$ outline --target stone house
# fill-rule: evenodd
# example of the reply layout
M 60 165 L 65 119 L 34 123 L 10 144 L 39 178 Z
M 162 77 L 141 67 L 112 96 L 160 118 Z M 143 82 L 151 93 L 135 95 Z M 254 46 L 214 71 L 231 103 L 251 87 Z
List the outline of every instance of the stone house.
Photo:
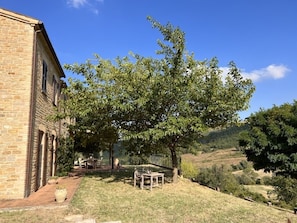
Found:
M 47 118 L 58 106 L 58 102 L 62 96 L 60 92 L 65 85 L 62 79 L 65 75 L 42 22 L 36 19 L 0 8 L 0 123 L 0 199 L 17 199 L 26 197 L 46 184 L 49 177 L 55 174 L 55 166 L 56 151 L 58 147 L 59 138 L 67 133 L 62 121 L 56 122 L 51 121 Z

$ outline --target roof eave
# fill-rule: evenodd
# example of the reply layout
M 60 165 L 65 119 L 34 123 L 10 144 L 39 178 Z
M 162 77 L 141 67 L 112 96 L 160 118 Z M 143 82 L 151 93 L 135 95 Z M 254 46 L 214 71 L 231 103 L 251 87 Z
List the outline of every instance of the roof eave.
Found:
M 57 65 L 59 70 L 61 74 L 61 77 L 65 78 L 64 70 L 63 69 L 58 58 L 52 45 L 45 28 L 43 22 L 39 21 L 35 26 L 35 30 L 38 31 L 39 29 L 42 33 L 49 48 Z
M 51 52 L 56 63 L 61 74 L 61 77 L 65 78 L 65 74 L 60 63 L 53 47 L 47 33 L 45 28 L 43 22 L 34 18 L 17 13 L 3 8 L 0 8 L 0 15 L 1 15 L 14 20 L 28 24 L 29 24 L 36 29 L 34 30 L 36 31 L 40 30 L 44 37 L 47 44 L 48 45 Z

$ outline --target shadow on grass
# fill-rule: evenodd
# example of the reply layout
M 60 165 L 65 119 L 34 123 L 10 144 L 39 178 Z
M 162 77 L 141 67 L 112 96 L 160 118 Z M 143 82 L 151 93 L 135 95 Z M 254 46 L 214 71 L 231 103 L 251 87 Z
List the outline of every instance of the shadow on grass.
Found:
M 133 181 L 134 173 L 135 170 L 142 171 L 149 170 L 153 172 L 159 172 L 164 173 L 165 177 L 165 182 L 171 182 L 172 178 L 172 170 L 165 168 L 155 166 L 151 165 L 126 165 L 118 169 L 98 170 L 96 172 L 96 170 L 85 173 L 85 177 L 93 178 L 94 177 L 98 178 L 98 180 L 103 180 L 108 183 L 117 182 L 122 182 L 126 184 L 128 183 L 132 185 L 133 185 Z

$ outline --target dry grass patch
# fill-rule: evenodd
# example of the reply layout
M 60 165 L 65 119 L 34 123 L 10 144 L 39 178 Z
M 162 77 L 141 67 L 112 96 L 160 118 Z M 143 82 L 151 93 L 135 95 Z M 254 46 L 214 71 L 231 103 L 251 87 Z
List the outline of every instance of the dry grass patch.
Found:
M 241 161 L 246 160 L 246 158 L 244 154 L 234 148 L 229 148 L 231 149 L 225 149 L 217 150 L 213 152 L 209 153 L 202 153 L 198 155 L 188 154 L 186 154 L 182 155 L 182 159 L 186 161 L 192 162 L 194 164 L 199 168 L 205 168 L 210 167 L 216 164 L 217 165 L 235 165 L 240 163 Z
M 257 203 L 253 203 L 228 195 L 215 191 L 184 179 L 180 179 L 177 184 L 165 183 L 164 188 L 155 188 L 151 191 L 147 190 L 140 190 L 139 187 L 134 188 L 132 182 L 133 168 L 124 171 L 95 173 L 84 177 L 78 190 L 73 198 L 69 208 L 61 209 L 27 211 L 6 213 L 0 213 L 0 222 L 10 223 L 15 222 L 31 222 L 62 223 L 65 216 L 72 214 L 82 214 L 86 218 L 95 218 L 97 223 L 118 220 L 124 223 L 187 223 L 195 222 L 200 223 L 246 223 L 250 222 L 255 223 L 287 223 L 287 219 L 290 218 L 292 223 L 297 222 L 297 216 L 293 214 L 293 211 L 283 211 Z M 170 173 L 165 173 L 166 179 L 170 178 Z
M 275 194 L 271 194 L 271 193 L 274 189 L 273 186 L 263 185 L 244 185 L 245 188 L 254 193 L 258 193 L 263 195 L 264 197 L 268 199 L 268 198 L 275 199 L 276 197 L 276 195 Z M 268 195 L 269 193 L 269 197 Z
M 287 222 L 287 218 L 294 219 L 297 223 L 297 217 L 291 212 L 285 212 L 257 203 L 253 203 L 237 198 L 233 196 L 220 193 L 191 182 L 185 179 L 181 179 L 177 184 L 166 183 L 162 189 L 154 188 L 153 191 L 145 190 L 141 190 L 132 186 L 132 175 L 126 175 L 121 178 L 118 173 L 106 173 L 104 174 L 92 175 L 84 178 L 79 190 L 73 199 L 72 210 L 73 211 L 96 218 L 97 222 L 113 221 L 120 220 L 124 223 L 134 223 L 143 222 L 150 223 L 161 222 L 168 223 L 172 222 L 176 223 L 183 222 L 210 222 L 215 223 L 238 222 L 249 222 L 258 223 L 273 222 L 278 223 L 283 222 Z
M 0 223 L 42 223 L 60 223 L 64 222 L 64 218 L 69 212 L 66 208 L 62 208 L 60 209 L 38 209 L 34 210 L 20 211 L 6 212 L 0 213 Z

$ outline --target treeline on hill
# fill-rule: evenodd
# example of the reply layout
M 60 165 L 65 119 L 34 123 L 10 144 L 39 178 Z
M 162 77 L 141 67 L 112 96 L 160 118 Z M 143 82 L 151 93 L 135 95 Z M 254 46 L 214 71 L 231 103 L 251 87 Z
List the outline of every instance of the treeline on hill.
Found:
M 238 148 L 238 144 L 239 136 L 241 132 L 247 129 L 247 125 L 243 125 L 239 126 L 232 126 L 227 128 L 221 129 L 212 130 L 208 132 L 201 138 L 197 139 L 190 147 L 180 152 L 185 153 L 191 153 L 195 154 L 200 151 L 206 152 L 210 152 L 221 149 L 234 148 Z M 134 155 L 127 156 L 125 150 L 119 141 L 114 147 L 114 156 L 120 159 L 122 164 L 140 164 L 149 162 L 149 157 L 145 156 Z M 166 156 L 163 157 L 167 157 L 168 161 L 164 159 L 166 163 L 170 162 L 170 157 Z M 106 151 L 104 157 L 108 157 L 109 153 L 110 152 Z
M 238 148 L 239 144 L 238 142 L 240 133 L 248 129 L 248 125 L 244 124 L 240 126 L 232 126 L 227 128 L 221 129 L 212 130 L 205 134 L 202 138 L 198 139 L 199 146 L 199 150 L 206 152 L 214 151 L 220 149 L 234 148 Z
M 211 168 L 203 168 L 197 169 L 193 163 L 186 161 L 182 163 L 182 171 L 184 177 L 191 179 L 200 184 L 211 188 L 219 190 L 224 193 L 232 194 L 235 196 L 253 201 L 262 202 L 288 209 L 292 209 L 296 207 L 297 201 L 297 179 L 289 177 L 275 175 L 269 176 L 267 175 L 261 176 L 254 170 L 252 162 L 243 160 L 236 165 L 218 165 L 214 164 Z M 239 148 L 240 133 L 248 129 L 248 125 L 243 125 L 239 126 L 234 126 L 223 129 L 218 129 L 210 131 L 197 141 L 197 145 L 195 145 L 198 151 L 211 152 L 222 149 L 235 148 Z M 267 192 L 266 196 L 259 192 L 261 188 L 266 188 Z M 255 192 L 250 190 L 251 186 L 254 190 L 257 186 L 259 191 Z

